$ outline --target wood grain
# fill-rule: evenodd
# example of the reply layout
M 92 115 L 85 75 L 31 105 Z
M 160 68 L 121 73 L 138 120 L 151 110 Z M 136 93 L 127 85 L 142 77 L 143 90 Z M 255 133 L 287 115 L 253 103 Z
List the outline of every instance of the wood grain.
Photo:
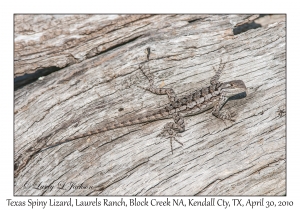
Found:
M 150 71 L 154 73 L 156 85 L 162 87 L 172 87 L 179 97 L 207 85 L 221 59 L 226 63 L 225 68 L 220 80 L 225 81 L 240 79 L 244 81 L 248 89 L 247 98 L 228 102 L 224 108 L 237 113 L 236 122 L 223 121 L 212 116 L 210 111 L 198 115 L 185 118 L 186 130 L 180 139 L 184 146 L 175 143 L 172 156 L 168 139 L 156 137 L 169 120 L 159 121 L 117 129 L 60 145 L 34 155 L 14 180 L 14 195 L 284 195 L 286 191 L 286 123 L 285 116 L 280 117 L 277 111 L 286 107 L 286 24 L 284 15 L 277 16 L 273 22 L 264 21 L 254 24 L 253 19 L 261 20 L 266 17 L 252 17 L 248 15 L 50 15 L 15 15 L 15 77 L 33 74 L 39 70 L 55 66 L 58 70 L 18 89 L 14 92 L 15 106 L 15 142 L 14 147 L 15 167 L 18 168 L 19 160 L 29 155 L 28 149 L 41 146 L 40 139 L 47 136 L 47 143 L 56 142 L 69 136 L 92 131 L 103 123 L 112 119 L 157 108 L 168 102 L 167 96 L 158 96 L 145 91 L 137 86 L 147 86 L 147 81 L 137 66 L 146 59 L 145 49 L 150 46 L 152 50 L 149 63 Z M 235 34 L 234 29 L 250 22 L 258 27 Z M 77 187 L 69 189 L 73 182 Z M 79 185 L 88 187 L 83 189 Z

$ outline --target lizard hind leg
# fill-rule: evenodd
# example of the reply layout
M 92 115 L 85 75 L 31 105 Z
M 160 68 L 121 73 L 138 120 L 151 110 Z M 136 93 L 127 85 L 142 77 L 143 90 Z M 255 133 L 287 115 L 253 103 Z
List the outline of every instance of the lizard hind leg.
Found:
M 173 140 L 177 142 L 183 146 L 183 142 L 182 144 L 177 138 L 182 136 L 178 133 L 185 131 L 185 126 L 183 118 L 177 113 L 175 113 L 177 112 L 173 113 L 173 118 L 175 122 L 170 122 L 165 125 L 162 132 L 157 136 L 160 136 L 165 137 L 170 139 L 170 143 L 172 155 L 173 153 L 173 147 L 172 142 Z
M 146 77 L 150 83 L 148 87 L 137 86 L 152 93 L 159 95 L 168 95 L 169 101 L 172 102 L 176 101 L 177 99 L 177 97 L 174 90 L 171 88 L 158 88 L 154 86 L 154 77 L 152 73 L 151 73 L 148 65 L 147 64 L 148 68 L 144 68 L 144 64 L 142 65 L 140 65 L 139 68 Z

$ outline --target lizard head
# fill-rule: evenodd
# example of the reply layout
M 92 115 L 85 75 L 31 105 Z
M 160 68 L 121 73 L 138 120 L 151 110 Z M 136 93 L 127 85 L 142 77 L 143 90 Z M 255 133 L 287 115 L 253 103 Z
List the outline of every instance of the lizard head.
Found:
M 246 93 L 247 91 L 247 89 L 243 81 L 241 80 L 232 80 L 234 81 L 225 82 L 222 84 L 221 89 L 224 95 L 225 96 L 229 98 L 230 97 L 235 96 L 239 94 Z

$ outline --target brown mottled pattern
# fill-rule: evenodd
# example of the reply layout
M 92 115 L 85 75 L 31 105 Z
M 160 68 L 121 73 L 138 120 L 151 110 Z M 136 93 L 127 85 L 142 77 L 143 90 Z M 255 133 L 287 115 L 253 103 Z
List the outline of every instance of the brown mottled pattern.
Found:
M 211 85 L 196 91 L 188 95 L 178 99 L 173 89 L 169 88 L 155 88 L 153 77 L 149 70 L 143 70 L 141 65 L 140 68 L 149 81 L 150 85 L 146 88 L 142 87 L 144 89 L 153 93 L 161 95 L 163 94 L 168 96 L 170 103 L 157 111 L 150 112 L 132 117 L 130 117 L 120 122 L 109 123 L 96 130 L 87 132 L 87 133 L 74 136 L 58 142 L 47 145 L 42 145 L 41 147 L 30 152 L 31 154 L 24 159 L 15 170 L 15 177 L 26 164 L 27 164 L 31 157 L 39 152 L 51 147 L 52 147 L 81 138 L 93 135 L 110 130 L 127 126 L 169 118 L 173 118 L 174 122 L 170 122 L 165 125 L 163 130 L 160 135 L 164 136 L 170 139 L 171 150 L 173 154 L 172 140 L 173 140 L 183 145 L 178 139 L 177 141 L 178 133 L 185 131 L 185 125 L 183 115 L 191 115 L 200 113 L 208 109 L 213 108 L 212 114 L 218 118 L 231 120 L 230 112 L 220 112 L 221 107 L 224 105 L 229 97 L 240 93 L 246 91 L 246 87 L 243 81 L 239 80 L 230 81 L 230 82 L 221 83 L 217 81 L 224 66 L 219 68 L 216 74 L 211 80 Z M 150 48 L 147 48 L 147 59 L 150 60 Z

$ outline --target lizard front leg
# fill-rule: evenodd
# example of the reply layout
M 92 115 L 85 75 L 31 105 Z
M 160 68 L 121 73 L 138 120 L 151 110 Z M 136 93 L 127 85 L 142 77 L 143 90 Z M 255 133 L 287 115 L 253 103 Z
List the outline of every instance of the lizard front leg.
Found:
M 227 102 L 228 98 L 222 95 L 221 94 L 220 100 L 215 104 L 213 108 L 212 113 L 214 116 L 223 120 L 227 119 L 228 120 L 235 121 L 232 118 L 232 117 L 229 111 L 227 110 L 220 111 L 225 104 Z
M 225 64 L 222 64 L 222 59 L 220 60 L 219 69 L 217 71 L 215 70 L 216 72 L 214 76 L 212 77 L 210 81 L 211 85 L 217 85 L 215 84 L 219 83 L 219 79 L 223 70 L 225 66 Z
M 227 119 L 228 120 L 234 121 L 229 111 L 227 110 L 220 111 L 227 101 L 229 99 L 223 94 L 221 94 L 219 101 L 215 104 L 213 108 L 212 113 L 214 116 L 223 120 Z M 212 77 L 210 81 L 211 85 L 215 85 L 220 84 L 219 79 L 223 70 L 225 66 L 225 64 L 222 64 L 222 58 L 220 61 L 219 68 L 216 72 L 214 76 Z

